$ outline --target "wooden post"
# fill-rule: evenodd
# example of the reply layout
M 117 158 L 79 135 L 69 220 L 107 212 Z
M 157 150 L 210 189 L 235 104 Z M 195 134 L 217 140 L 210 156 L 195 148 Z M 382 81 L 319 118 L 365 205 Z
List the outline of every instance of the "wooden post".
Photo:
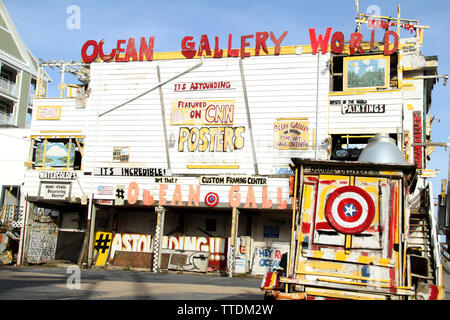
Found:
M 89 200 L 88 219 L 88 223 L 87 236 L 89 240 L 87 244 L 88 246 L 88 266 L 91 266 L 93 262 L 92 258 L 93 254 L 92 250 L 93 250 L 94 235 L 95 231 L 96 211 L 96 207 L 94 203 L 94 194 L 92 194 Z
M 163 207 L 157 207 L 155 208 L 155 212 L 157 215 L 157 223 L 155 231 L 155 236 L 153 244 L 153 264 L 152 269 L 154 273 L 160 272 L 161 260 L 161 253 L 163 236 L 164 228 L 165 208 Z
M 230 249 L 228 265 L 228 276 L 232 278 L 235 267 L 236 254 L 237 238 L 238 232 L 239 216 L 239 212 L 237 208 L 233 208 L 232 213 L 231 231 L 230 240 Z

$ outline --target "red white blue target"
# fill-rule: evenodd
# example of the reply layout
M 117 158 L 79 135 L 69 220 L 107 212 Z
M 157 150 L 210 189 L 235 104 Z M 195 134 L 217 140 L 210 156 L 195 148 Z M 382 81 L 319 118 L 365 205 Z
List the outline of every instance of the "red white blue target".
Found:
M 205 202 L 207 206 L 212 207 L 216 207 L 219 202 L 219 197 L 217 193 L 211 192 L 205 196 Z
M 375 207 L 372 197 L 364 190 L 355 186 L 346 186 L 336 189 L 329 197 L 325 206 L 325 216 L 329 224 L 337 231 L 346 234 L 357 234 L 362 232 L 370 226 L 375 216 Z

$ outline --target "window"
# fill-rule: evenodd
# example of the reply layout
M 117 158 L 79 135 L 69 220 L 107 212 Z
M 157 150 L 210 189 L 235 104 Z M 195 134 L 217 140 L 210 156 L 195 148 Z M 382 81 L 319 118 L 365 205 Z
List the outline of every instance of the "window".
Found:
M 19 186 L 3 186 L 2 188 L 2 192 L 0 200 L 2 205 L 11 206 L 17 205 L 19 204 L 20 190 Z
M 369 55 L 365 55 L 349 56 L 336 54 L 331 56 L 330 74 L 331 78 L 330 85 L 330 91 L 374 90 L 394 88 L 398 88 L 398 71 L 397 73 L 398 57 L 396 53 L 389 56 L 384 56 L 376 53 Z
M 55 168 L 66 169 L 81 170 L 81 166 L 83 154 L 84 143 L 82 137 L 60 138 L 55 138 L 37 137 L 33 139 L 32 162 L 34 169 L 44 169 Z
M 205 224 L 205 230 L 209 232 L 215 232 L 216 230 L 216 219 L 206 219 Z
M 358 134 L 352 135 L 337 134 L 335 135 L 331 135 L 332 141 L 332 152 L 329 160 L 357 161 L 362 151 L 366 146 L 369 139 L 375 136 L 375 134 L 371 134 L 359 135 Z M 390 137 L 396 141 L 398 135 L 394 134 L 390 134 Z
M 0 125 L 13 125 L 14 120 L 14 116 L 13 112 L 14 108 L 12 103 L 10 102 L 4 101 L 0 101 Z

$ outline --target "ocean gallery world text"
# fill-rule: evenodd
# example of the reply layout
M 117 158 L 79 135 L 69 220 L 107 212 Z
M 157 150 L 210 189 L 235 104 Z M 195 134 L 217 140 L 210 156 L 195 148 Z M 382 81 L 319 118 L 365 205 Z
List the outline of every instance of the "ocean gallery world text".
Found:
M 223 43 L 218 36 L 214 36 L 214 42 L 211 42 L 206 34 L 201 35 L 198 46 L 193 36 L 185 36 L 181 42 L 181 52 L 184 57 L 190 59 L 195 57 L 210 56 L 214 58 L 231 57 L 238 57 L 245 58 L 252 54 L 246 48 L 251 45 L 250 40 L 254 38 L 254 52 L 255 56 L 259 56 L 263 50 L 265 54 L 270 54 L 267 45 L 269 38 L 274 45 L 273 55 L 279 55 L 281 51 L 281 44 L 288 33 L 288 31 L 283 32 L 280 36 L 276 36 L 272 31 L 269 32 L 258 32 L 254 35 L 242 35 L 240 38 L 240 49 L 232 48 L 233 38 L 232 34 L 228 34 L 226 55 L 224 54 Z M 82 46 L 81 53 L 82 59 L 84 63 L 91 63 L 99 59 L 105 62 L 152 61 L 154 54 L 154 49 L 155 37 L 151 36 L 147 39 L 141 36 L 139 50 L 138 52 L 136 48 L 136 42 L 134 38 L 129 38 L 128 41 L 123 39 L 117 40 L 116 46 L 108 53 L 105 53 L 104 47 L 104 39 L 98 42 L 94 40 L 89 40 Z M 327 28 L 324 35 L 320 34 L 316 35 L 316 31 L 313 27 L 309 32 L 311 43 L 312 53 L 317 54 L 319 48 L 324 55 L 328 50 L 329 43 L 332 53 L 342 53 L 344 49 L 344 36 L 342 32 L 336 31 L 331 36 L 332 28 Z M 399 43 L 398 35 L 394 31 L 386 30 L 384 34 L 384 54 L 389 55 L 397 51 Z M 362 33 L 356 32 L 350 33 L 349 49 L 351 56 L 357 52 L 363 54 L 364 50 L 362 47 L 363 37 Z M 375 30 L 371 30 L 370 49 L 373 50 L 375 43 Z M 390 40 L 391 36 L 393 40 L 392 46 Z

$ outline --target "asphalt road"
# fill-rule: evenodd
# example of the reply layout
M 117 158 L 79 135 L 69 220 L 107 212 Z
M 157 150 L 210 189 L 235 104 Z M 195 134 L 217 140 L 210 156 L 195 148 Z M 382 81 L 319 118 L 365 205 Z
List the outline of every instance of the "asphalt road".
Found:
M 263 300 L 264 296 L 260 289 L 261 279 L 251 278 L 233 278 L 211 275 L 185 273 L 181 274 L 171 273 L 155 273 L 131 271 L 95 270 L 81 270 L 80 275 L 79 288 L 76 287 L 76 273 L 62 268 L 37 268 L 1 267 L 0 272 L 0 300 L 107 300 L 111 299 L 118 300 Z
M 81 270 L 78 289 L 74 277 L 75 273 L 63 268 L 0 267 L 0 300 L 183 300 L 187 301 L 212 300 L 244 300 L 259 301 L 263 300 L 263 293 L 259 288 L 262 280 L 258 278 L 244 278 L 240 277 L 230 278 L 221 276 L 190 273 L 179 274 L 175 273 L 155 273 L 131 271 L 97 270 Z M 442 273 L 445 290 L 445 300 L 450 300 L 450 268 L 445 268 Z

